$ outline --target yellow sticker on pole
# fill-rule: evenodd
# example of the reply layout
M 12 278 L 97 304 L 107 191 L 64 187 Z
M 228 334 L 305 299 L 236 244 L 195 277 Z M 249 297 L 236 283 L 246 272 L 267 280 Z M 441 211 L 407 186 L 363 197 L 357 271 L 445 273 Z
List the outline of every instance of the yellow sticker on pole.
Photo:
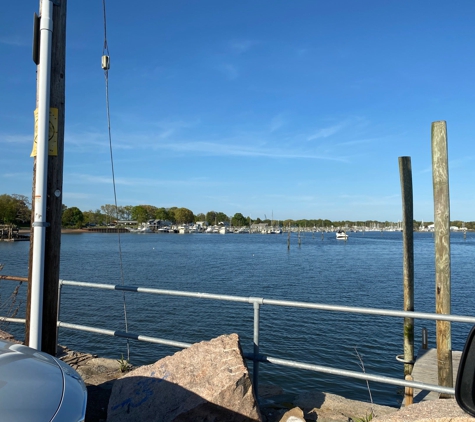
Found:
M 57 141 L 58 119 L 58 108 L 50 108 L 49 119 L 48 149 L 48 156 L 57 156 Z M 34 114 L 34 143 L 32 151 L 29 157 L 37 157 L 37 148 L 38 126 L 38 109 L 35 109 Z

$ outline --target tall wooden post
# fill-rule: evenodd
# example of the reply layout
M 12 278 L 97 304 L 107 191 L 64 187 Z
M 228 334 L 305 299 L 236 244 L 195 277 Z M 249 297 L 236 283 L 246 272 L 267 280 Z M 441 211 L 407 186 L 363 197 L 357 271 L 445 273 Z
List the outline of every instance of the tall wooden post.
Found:
M 449 192 L 448 161 L 447 130 L 445 121 L 432 122 L 431 135 L 434 203 L 435 243 L 436 313 L 445 314 L 451 314 L 451 272 L 450 249 L 450 215 Z M 451 324 L 447 321 L 436 321 L 438 372 L 439 386 L 453 387 L 452 351 L 451 338 Z
M 45 252 L 44 293 L 43 308 L 42 351 L 56 356 L 57 341 L 58 299 L 60 256 L 61 232 L 64 141 L 65 109 L 65 64 L 66 42 L 66 22 L 67 0 L 54 0 L 51 66 L 50 108 L 58 108 L 57 133 L 57 156 L 48 156 L 47 201 L 46 221 L 51 225 L 46 229 Z M 25 343 L 28 344 L 30 315 L 31 291 L 31 283 L 29 283 L 27 298 L 26 329 Z M 33 228 L 31 231 L 29 280 L 31 281 L 31 268 L 33 237 Z M 33 190 L 35 185 L 36 171 L 36 157 L 33 168 Z
M 413 193 L 412 178 L 411 157 L 399 157 L 399 167 L 402 197 L 403 225 L 403 279 L 404 301 L 404 311 L 414 311 L 414 258 L 413 235 Z M 413 318 L 405 318 L 403 335 L 404 341 L 404 362 L 414 362 L 414 322 Z M 404 368 L 404 376 L 411 375 L 414 364 L 405 363 Z

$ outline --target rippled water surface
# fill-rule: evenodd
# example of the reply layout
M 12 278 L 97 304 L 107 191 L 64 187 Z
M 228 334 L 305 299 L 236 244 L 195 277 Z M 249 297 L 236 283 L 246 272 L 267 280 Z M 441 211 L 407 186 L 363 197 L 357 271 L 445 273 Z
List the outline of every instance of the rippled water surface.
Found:
M 122 234 L 121 241 L 124 281 L 121 276 L 117 234 L 62 234 L 61 279 L 129 285 L 220 294 L 401 310 L 403 301 L 402 276 L 402 233 L 350 233 L 348 241 L 335 241 L 335 234 L 305 234 L 299 248 L 296 235 L 292 234 L 290 250 L 287 249 L 287 235 L 147 234 Z M 260 353 L 275 357 L 340 368 L 361 371 L 355 348 L 361 356 L 366 372 L 402 378 L 403 367 L 394 357 L 402 352 L 402 319 L 369 316 L 265 305 L 261 307 Z M 238 332 L 244 351 L 252 352 L 253 324 L 253 306 L 248 304 L 175 297 L 125 293 L 129 332 L 192 343 L 209 339 L 225 333 Z M 119 292 L 77 288 L 65 286 L 62 292 L 60 320 L 114 330 L 124 330 L 123 294 Z M 331 392 L 362 401 L 369 398 L 365 382 L 347 378 L 260 364 L 260 382 L 281 384 L 289 392 L 315 390 Z M 461 233 L 453 233 L 451 240 L 452 264 L 452 313 L 462 315 L 474 315 L 475 292 L 474 271 L 475 237 L 470 232 L 465 240 Z M 433 312 L 435 308 L 434 243 L 431 233 L 415 233 L 415 311 Z M 70 348 L 117 359 L 127 354 L 125 340 L 61 328 L 58 340 Z M 27 276 L 28 246 L 26 242 L 0 243 L 0 262 L 6 264 L 2 274 Z M 150 363 L 178 349 L 135 341 L 130 341 L 131 360 L 134 365 Z M 372 396 L 376 403 L 396 406 L 401 399 L 396 387 L 371 382 Z M 470 327 L 465 324 L 452 324 L 453 350 L 461 350 Z M 430 348 L 435 346 L 435 323 L 415 320 L 416 351 L 421 343 L 421 327 L 428 327 Z M 11 325 L 6 329 L 21 336 L 22 328 Z M 1 300 L 5 299 L 7 282 L 3 280 Z

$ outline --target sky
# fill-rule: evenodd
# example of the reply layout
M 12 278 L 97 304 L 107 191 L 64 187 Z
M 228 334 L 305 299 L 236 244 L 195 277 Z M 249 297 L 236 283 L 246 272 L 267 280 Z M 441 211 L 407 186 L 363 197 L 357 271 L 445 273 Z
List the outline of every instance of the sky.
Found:
M 273 0 L 127 1 L 106 1 L 107 40 L 111 65 L 108 76 L 111 133 L 118 205 L 150 204 L 159 207 L 187 207 L 196 214 L 213 210 L 231 215 L 239 212 L 251 218 L 357 220 L 402 221 L 402 206 L 398 156 L 411 156 L 415 220 L 434 221 L 431 149 L 431 123 L 439 120 L 447 121 L 451 220 L 475 221 L 475 150 L 474 146 L 475 102 L 475 1 L 469 0 L 440 1 L 436 0 Z M 66 107 L 63 204 L 86 211 L 114 202 L 106 107 L 105 76 L 100 64 L 105 39 L 102 0 L 69 1 L 67 6 Z M 30 156 L 33 140 L 37 69 L 31 58 L 32 16 L 39 8 L 39 0 L 6 1 L 0 19 L 0 193 L 31 195 L 33 160 Z

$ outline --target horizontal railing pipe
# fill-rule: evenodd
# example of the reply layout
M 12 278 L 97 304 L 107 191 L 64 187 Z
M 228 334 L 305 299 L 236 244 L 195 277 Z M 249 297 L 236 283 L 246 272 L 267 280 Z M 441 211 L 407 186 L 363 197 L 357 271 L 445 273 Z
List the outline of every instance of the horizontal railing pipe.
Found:
M 160 289 L 131 286 L 84 282 L 68 280 L 60 280 L 60 286 L 66 285 L 71 286 L 162 295 L 227 301 L 253 304 L 255 312 L 260 305 L 281 306 L 324 311 L 363 314 L 370 315 L 445 321 L 475 324 L 475 317 L 469 316 L 450 315 L 419 312 L 357 307 L 282 300 L 266 299 L 258 297 L 247 297 Z M 254 321 L 254 337 L 255 347 L 253 353 L 244 353 L 245 358 L 252 360 L 256 363 L 263 362 L 289 367 L 382 383 L 431 391 L 445 394 L 454 395 L 454 389 L 446 387 L 399 379 L 378 375 L 373 375 L 365 373 L 287 360 L 259 354 L 259 324 Z M 58 321 L 58 327 L 147 342 L 181 348 L 188 348 L 192 344 L 142 335 L 129 332 L 110 330 Z M 25 319 L 0 317 L 0 321 L 20 323 L 25 323 Z M 18 277 L 0 276 L 4 279 L 23 281 Z M 257 384 L 257 378 L 253 381 Z M 256 320 L 256 311 L 254 316 Z
M 134 292 L 151 294 L 175 296 L 208 299 L 229 301 L 245 303 L 257 303 L 265 305 L 281 306 L 312 309 L 317 310 L 337 312 L 365 314 L 371 315 L 396 317 L 432 320 L 439 320 L 475 324 L 475 317 L 469 316 L 461 316 L 445 314 L 439 314 L 409 311 L 390 310 L 377 308 L 355 307 L 294 301 L 267 299 L 256 297 L 247 297 L 191 292 L 138 287 L 134 286 L 118 285 L 94 283 L 82 282 L 67 280 L 60 280 L 60 284 L 71 286 L 95 288 L 102 289 Z
M 13 318 L 0 316 L 0 322 L 8 322 L 19 323 L 26 324 L 26 319 L 22 318 Z
M 428 390 L 453 395 L 455 394 L 455 390 L 451 388 L 411 381 L 402 380 L 385 376 L 373 375 L 363 372 L 359 372 L 323 366 L 319 365 L 309 364 L 261 355 L 256 358 L 261 362 L 267 362 L 283 366 L 314 371 L 324 373 L 371 381 L 400 386 L 406 386 L 416 388 L 423 390 Z
M 68 323 L 64 322 L 58 321 L 57 325 L 58 327 L 67 328 L 75 330 L 88 332 L 116 337 L 132 339 L 152 343 L 159 344 L 181 348 L 187 348 L 192 346 L 188 343 L 152 337 L 116 330 L 116 331 L 81 325 Z
M 440 386 L 411 381 L 402 380 L 385 376 L 373 375 L 363 372 L 359 372 L 305 363 L 262 355 L 255 356 L 254 353 L 243 353 L 246 359 L 267 363 L 271 363 L 283 366 L 342 376 L 400 386 L 405 386 L 454 395 L 454 389 Z M 66 328 L 118 337 L 146 341 L 152 343 L 182 348 L 186 348 L 191 347 L 191 344 L 152 337 L 143 336 L 135 333 L 102 329 L 94 327 L 72 324 L 58 321 L 58 327 Z

